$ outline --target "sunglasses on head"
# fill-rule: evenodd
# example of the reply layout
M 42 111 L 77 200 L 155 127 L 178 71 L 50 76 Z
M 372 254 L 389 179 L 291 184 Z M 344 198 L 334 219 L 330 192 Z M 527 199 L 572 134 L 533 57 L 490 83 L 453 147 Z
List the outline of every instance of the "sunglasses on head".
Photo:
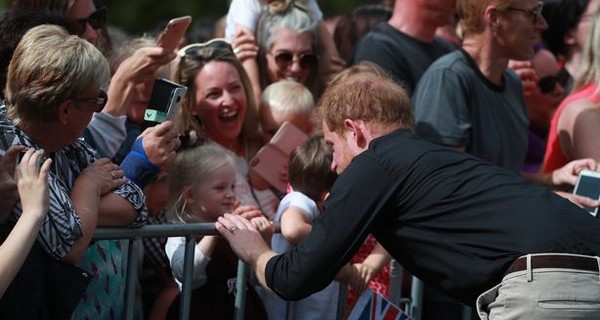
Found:
M 276 54 L 274 57 L 276 63 L 280 69 L 285 69 L 289 67 L 293 64 L 296 55 L 290 52 L 283 51 Z M 312 69 L 317 65 L 319 59 L 318 56 L 312 53 L 305 53 L 298 56 L 298 62 L 301 68 L 305 70 Z
M 84 103 L 92 103 L 96 104 L 97 108 L 96 107 L 95 112 L 99 112 L 103 109 L 107 102 L 108 98 L 107 93 L 104 89 L 100 89 L 98 94 L 97 97 L 89 98 L 73 99 L 73 101 Z
M 84 34 L 88 23 L 89 23 L 91 27 L 95 29 L 99 29 L 105 26 L 106 20 L 107 8 L 103 6 L 99 6 L 92 14 L 90 14 L 87 18 L 77 19 L 69 21 L 69 25 L 72 31 L 76 34 L 80 36 Z
M 566 69 L 561 69 L 557 74 L 550 76 L 543 77 L 539 80 L 538 85 L 542 93 L 547 94 L 553 91 L 557 83 L 561 85 L 564 88 L 568 81 L 570 76 Z
M 197 56 L 202 50 L 207 48 L 218 49 L 224 49 L 229 51 L 233 53 L 233 50 L 230 43 L 226 39 L 222 38 L 215 38 L 203 43 L 196 43 L 188 45 L 182 48 L 177 52 L 178 56 L 182 57 L 187 56 Z

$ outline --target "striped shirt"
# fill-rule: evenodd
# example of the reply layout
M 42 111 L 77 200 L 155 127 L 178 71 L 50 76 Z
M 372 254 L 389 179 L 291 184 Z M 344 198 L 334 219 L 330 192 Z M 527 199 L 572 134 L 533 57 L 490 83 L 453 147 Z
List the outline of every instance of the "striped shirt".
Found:
M 79 138 L 67 146 L 56 151 L 50 156 L 53 161 L 48 177 L 49 187 L 49 211 L 38 235 L 37 240 L 47 252 L 57 259 L 61 259 L 69 252 L 75 241 L 82 236 L 82 228 L 81 221 L 75 209 L 70 196 L 73 186 L 80 173 L 97 159 L 97 152 L 86 143 L 83 139 Z M 23 145 L 30 148 L 41 149 L 27 135 L 13 124 L 11 120 L 6 117 L 6 106 L 0 106 L 0 156 L 4 156 L 7 149 L 14 145 Z M 138 213 L 137 219 L 128 226 L 133 227 L 141 226 L 146 223 L 148 213 L 145 203 L 145 197 L 141 189 L 130 181 L 111 192 L 129 201 Z M 20 201 L 12 211 L 13 219 L 18 219 L 22 212 Z

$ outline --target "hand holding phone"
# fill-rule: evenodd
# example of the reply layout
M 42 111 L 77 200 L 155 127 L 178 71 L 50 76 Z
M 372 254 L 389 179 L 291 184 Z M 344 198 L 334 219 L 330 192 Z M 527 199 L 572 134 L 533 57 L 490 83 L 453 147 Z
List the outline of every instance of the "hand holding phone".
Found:
M 159 78 L 155 80 L 148 106 L 144 114 L 144 120 L 153 123 L 160 123 L 175 117 L 179 109 L 187 91 L 187 87 L 178 84 L 162 78 Z
M 169 51 L 176 51 L 184 36 L 186 31 L 191 23 L 191 16 L 184 16 L 176 18 L 169 21 L 162 33 L 159 36 L 157 40 L 157 46 L 165 49 Z
M 587 170 L 582 170 L 579 175 L 577 182 L 573 191 L 573 193 L 579 195 L 587 197 L 596 200 L 600 200 L 600 172 L 593 171 Z M 589 208 L 585 208 L 592 216 L 597 216 L 598 207 Z

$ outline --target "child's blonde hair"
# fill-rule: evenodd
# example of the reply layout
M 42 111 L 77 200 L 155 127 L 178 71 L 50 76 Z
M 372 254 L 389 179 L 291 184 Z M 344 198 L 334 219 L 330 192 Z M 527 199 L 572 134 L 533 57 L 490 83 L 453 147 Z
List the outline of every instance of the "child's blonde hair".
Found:
M 289 113 L 298 113 L 310 116 L 315 104 L 313 96 L 309 89 L 300 83 L 290 80 L 281 80 L 266 87 L 261 96 L 259 107 L 260 112 L 263 112 L 265 108 L 269 108 L 274 113 L 280 114 Z
M 236 169 L 235 161 L 228 151 L 215 143 L 205 144 L 205 145 L 182 149 L 178 152 L 174 161 L 170 167 L 168 173 L 168 187 L 169 201 L 167 213 L 168 220 L 172 222 L 181 222 L 185 223 L 196 222 L 203 222 L 193 213 L 186 209 L 186 201 L 183 194 L 188 188 L 192 188 L 205 181 L 207 175 L 222 166 L 229 165 Z

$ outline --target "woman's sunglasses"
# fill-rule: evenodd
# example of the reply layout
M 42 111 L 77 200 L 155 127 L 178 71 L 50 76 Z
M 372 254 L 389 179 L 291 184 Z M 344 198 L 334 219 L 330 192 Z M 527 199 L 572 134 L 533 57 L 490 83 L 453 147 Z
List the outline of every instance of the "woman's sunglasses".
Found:
M 106 20 L 107 8 L 103 6 L 99 6 L 95 11 L 86 18 L 72 20 L 68 23 L 70 28 L 72 32 L 80 36 L 84 34 L 88 23 L 89 23 L 91 27 L 95 29 L 99 29 L 105 26 Z
M 196 43 L 188 45 L 182 48 L 177 52 L 178 56 L 182 57 L 187 56 L 197 56 L 200 51 L 206 48 L 220 49 L 224 49 L 229 51 L 233 53 L 233 50 L 230 43 L 226 39 L 222 38 L 215 38 L 203 43 Z
M 554 89 L 557 83 L 561 85 L 564 88 L 568 81 L 570 76 L 567 70 L 563 68 L 557 74 L 550 76 L 543 77 L 539 80 L 538 85 L 542 93 L 546 94 L 551 93 Z
M 298 60 L 300 67 L 305 70 L 310 70 L 316 67 L 319 61 L 319 57 L 312 53 L 305 53 L 299 55 Z M 293 63 L 296 55 L 290 52 L 283 51 L 276 54 L 274 57 L 276 63 L 280 69 L 285 69 L 290 67 Z

